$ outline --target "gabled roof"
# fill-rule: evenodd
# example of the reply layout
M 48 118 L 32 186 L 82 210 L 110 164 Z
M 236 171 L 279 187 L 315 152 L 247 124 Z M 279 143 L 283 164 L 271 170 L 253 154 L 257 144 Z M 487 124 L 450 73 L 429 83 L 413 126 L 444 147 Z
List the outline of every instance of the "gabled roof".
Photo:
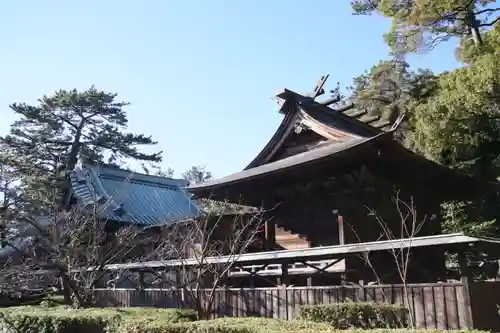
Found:
M 320 103 L 314 99 L 322 93 L 318 93 L 307 95 L 303 95 L 287 89 L 283 89 L 277 93 L 276 97 L 281 105 L 279 112 L 284 114 L 284 118 L 273 136 L 260 153 L 248 165 L 245 170 L 268 163 L 270 162 L 293 131 L 299 127 L 310 129 L 328 140 L 340 142 L 372 137 L 391 130 L 391 123 L 388 121 L 381 120 L 379 116 L 368 116 L 365 111 L 355 109 L 354 105 L 349 105 L 334 109 L 330 105 L 340 100 L 333 98 Z M 323 76 L 318 84 L 321 90 L 329 75 Z
M 386 122 L 380 122 L 378 118 L 358 118 L 361 112 L 357 111 L 346 113 L 344 108 L 336 110 L 329 107 L 331 101 L 319 102 L 315 100 L 326 79 L 324 76 L 311 95 L 302 95 L 286 89 L 276 95 L 283 102 L 280 112 L 284 114 L 284 119 L 274 135 L 257 157 L 242 172 L 187 188 L 198 197 L 210 197 L 217 200 L 232 200 L 243 195 L 248 204 L 258 204 L 255 195 L 251 201 L 248 197 L 249 193 L 241 193 L 242 186 L 246 187 L 245 191 L 256 191 L 255 181 L 269 184 L 279 175 L 289 174 L 292 180 L 298 177 L 312 177 L 312 169 L 316 173 L 319 168 L 309 169 L 310 164 L 320 166 L 333 175 L 342 167 L 347 168 L 354 167 L 355 159 L 364 156 L 364 161 L 371 161 L 373 167 L 382 174 L 398 183 L 406 183 L 412 187 L 416 186 L 432 193 L 444 200 L 450 200 L 473 197 L 488 187 L 497 190 L 499 185 L 484 182 L 438 164 L 408 150 L 391 137 L 400 119 L 392 126 Z M 286 146 L 287 140 L 293 136 L 302 135 L 304 128 L 321 139 L 313 144 L 291 154 L 283 155 L 283 150 Z
M 183 189 L 188 184 L 185 180 L 165 178 L 132 172 L 112 167 L 88 164 L 79 166 L 70 175 L 72 193 L 83 206 L 91 205 L 96 203 L 104 206 L 101 217 L 118 222 L 152 226 L 196 217 L 200 215 L 198 208 Z

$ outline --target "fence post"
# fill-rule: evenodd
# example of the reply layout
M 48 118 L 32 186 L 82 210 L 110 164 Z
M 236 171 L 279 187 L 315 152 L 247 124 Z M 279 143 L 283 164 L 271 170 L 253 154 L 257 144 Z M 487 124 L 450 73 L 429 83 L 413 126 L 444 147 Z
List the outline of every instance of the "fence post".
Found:
M 460 250 L 457 257 L 461 275 L 461 280 L 463 284 L 464 292 L 464 303 L 466 310 L 466 321 L 469 330 L 474 328 L 472 312 L 471 301 L 470 284 L 472 280 L 471 274 L 469 269 L 464 251 Z
M 285 319 L 289 321 L 289 308 L 288 295 L 288 291 L 287 286 L 289 285 L 288 264 L 289 263 L 283 263 L 281 266 L 282 272 L 282 276 L 281 281 L 282 285 L 281 285 L 283 292 L 284 290 Z
M 290 320 L 289 316 L 291 315 L 287 314 L 290 312 L 288 301 L 288 289 L 287 285 L 284 285 L 283 287 L 283 291 L 285 294 L 285 318 L 286 320 Z

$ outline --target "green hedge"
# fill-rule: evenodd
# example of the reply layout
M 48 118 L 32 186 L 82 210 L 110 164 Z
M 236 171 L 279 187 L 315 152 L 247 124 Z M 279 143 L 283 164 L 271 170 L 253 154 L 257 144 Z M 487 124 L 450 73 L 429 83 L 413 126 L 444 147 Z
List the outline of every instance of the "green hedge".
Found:
M 331 333 L 336 332 L 329 324 L 300 321 L 288 321 L 263 318 L 223 318 L 219 319 L 184 323 L 170 323 L 158 321 L 152 322 L 144 322 L 140 321 L 128 322 L 120 328 L 120 333 L 314 333 L 318 332 Z
M 148 308 L 122 308 L 116 310 L 121 317 L 122 321 L 131 321 L 139 319 L 143 321 L 158 321 L 172 323 L 189 322 L 196 321 L 198 318 L 197 312 L 193 310 L 189 309 L 170 309 Z
M 305 320 L 316 322 L 322 322 L 327 323 L 335 328 L 340 329 L 358 328 L 365 329 L 388 328 L 403 328 L 408 327 L 408 310 L 401 306 L 387 304 L 383 304 L 363 302 L 347 302 L 343 303 L 336 303 L 325 305 L 306 306 L 300 309 L 300 317 Z
M 0 310 L 0 330 L 4 332 L 23 333 L 73 333 L 104 333 L 117 327 L 119 318 L 117 314 L 106 311 L 98 312 L 87 312 L 64 309 L 52 310 L 48 310 L 44 308 L 32 307 L 19 307 L 17 308 L 8 308 Z
M 318 332 L 331 333 L 347 333 L 333 327 L 329 324 L 301 320 L 289 321 L 261 318 L 224 318 L 213 320 L 188 322 L 194 318 L 194 312 L 190 310 L 139 308 L 111 309 L 113 308 L 76 310 L 66 307 L 17 307 L 0 309 L 0 332 L 5 333 L 132 333 L 314 333 Z M 413 331 L 405 329 L 375 329 L 368 333 L 428 333 L 433 331 Z M 348 331 L 348 333 L 362 333 L 369 331 L 358 330 Z
M 56 306 L 58 307 L 42 306 L 28 306 L 24 307 L 13 307 L 0 309 L 0 332 L 31 333 L 69 333 L 73 332 L 78 333 L 106 333 L 121 332 L 120 327 L 139 319 L 146 326 L 148 322 L 173 323 L 181 323 L 196 320 L 196 312 L 192 310 L 174 309 L 136 308 L 126 308 L 122 309 L 108 308 L 103 309 L 97 308 L 76 310 L 68 307 Z
M 320 323 L 301 321 L 289 321 L 261 318 L 220 318 L 222 319 L 172 324 L 174 323 L 150 322 L 147 323 L 133 322 L 128 323 L 120 328 L 120 333 L 321 333 L 423 333 L 443 333 L 446 331 L 442 331 L 399 329 L 383 329 L 363 330 L 359 329 L 347 330 L 339 330 L 326 323 Z M 457 332 L 475 332 L 479 333 L 480 331 L 454 331 Z

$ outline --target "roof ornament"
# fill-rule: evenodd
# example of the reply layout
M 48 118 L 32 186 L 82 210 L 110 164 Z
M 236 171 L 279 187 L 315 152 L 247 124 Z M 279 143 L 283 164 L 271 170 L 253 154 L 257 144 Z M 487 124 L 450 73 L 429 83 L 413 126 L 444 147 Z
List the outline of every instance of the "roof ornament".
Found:
M 296 134 L 300 134 L 303 130 L 304 129 L 302 125 L 301 124 L 297 124 L 296 123 L 295 128 L 294 130 Z
M 398 116 L 398 117 L 395 121 L 391 127 L 390 132 L 396 131 L 398 127 L 399 127 L 403 120 L 405 116 L 406 115 L 402 114 Z
M 325 92 L 323 88 L 329 76 L 329 74 L 326 74 L 320 78 L 316 86 L 310 94 L 309 92 L 309 97 L 313 99 L 313 100 L 320 96 L 324 94 Z

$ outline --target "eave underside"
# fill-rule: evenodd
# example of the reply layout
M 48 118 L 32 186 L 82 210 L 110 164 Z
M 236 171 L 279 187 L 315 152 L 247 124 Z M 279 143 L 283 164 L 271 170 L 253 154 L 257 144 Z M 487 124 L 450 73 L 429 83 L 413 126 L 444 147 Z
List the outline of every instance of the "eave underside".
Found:
M 485 184 L 477 180 L 436 164 L 408 150 L 401 146 L 391 138 L 390 133 L 386 133 L 367 139 L 359 139 L 355 143 L 326 145 L 320 148 L 247 170 L 188 189 L 198 197 L 207 197 L 218 200 L 227 200 L 231 202 L 243 203 L 258 207 L 263 206 L 269 208 L 281 202 L 284 198 L 279 194 L 284 190 L 301 184 L 314 183 L 321 183 L 363 167 L 368 169 L 372 175 L 391 184 L 395 187 L 399 187 L 422 193 L 428 193 L 441 201 L 450 200 L 464 200 L 478 195 L 484 192 Z

